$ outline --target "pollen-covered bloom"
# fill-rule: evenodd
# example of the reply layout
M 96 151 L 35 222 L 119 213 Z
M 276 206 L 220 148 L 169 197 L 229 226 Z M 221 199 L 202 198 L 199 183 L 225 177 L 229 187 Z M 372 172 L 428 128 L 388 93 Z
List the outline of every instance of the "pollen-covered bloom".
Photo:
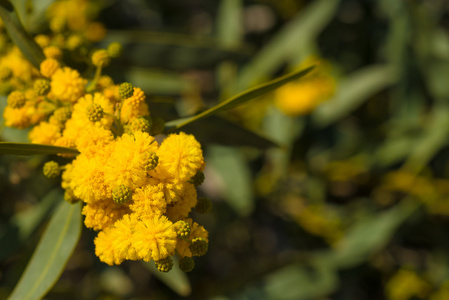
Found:
M 85 225 L 100 232 L 95 240 L 96 253 L 100 260 L 110 265 L 119 264 L 125 260 L 135 260 L 154 261 L 160 265 L 163 261 L 171 262 L 171 257 L 176 254 L 181 258 L 203 255 L 207 249 L 207 231 L 188 217 L 190 213 L 197 203 L 197 195 L 195 186 L 192 182 L 192 177 L 204 168 L 204 161 L 200 145 L 193 136 L 183 133 L 169 135 L 160 145 L 148 132 L 136 131 L 114 137 L 107 128 L 90 123 L 76 139 L 77 149 L 81 152 L 68 169 L 70 173 L 62 175 L 70 181 L 65 180 L 64 186 L 76 198 L 84 202 Z M 190 230 L 182 236 L 178 231 L 180 226 L 174 226 L 177 221 L 183 221 Z M 161 268 L 165 272 L 171 268 Z

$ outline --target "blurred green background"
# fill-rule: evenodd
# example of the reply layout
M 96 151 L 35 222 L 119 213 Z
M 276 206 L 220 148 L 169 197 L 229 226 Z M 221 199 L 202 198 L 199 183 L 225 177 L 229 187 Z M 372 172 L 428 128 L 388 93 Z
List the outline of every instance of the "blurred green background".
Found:
M 101 7 L 97 18 L 108 29 L 106 37 L 98 46 L 103 47 L 116 40 L 124 45 L 123 56 L 103 70 L 117 82 L 129 81 L 146 92 L 152 115 L 170 120 L 196 113 L 242 91 L 293 70 L 312 57 L 336 80 L 334 96 L 306 114 L 293 116 L 282 113 L 276 105 L 276 93 L 269 93 L 231 111 L 193 123 L 182 130 L 194 134 L 203 146 L 206 158 L 205 181 L 198 195 L 210 197 L 214 206 L 210 214 L 193 216 L 210 232 L 209 252 L 197 260 L 194 272 L 185 274 L 176 269 L 167 274 L 156 273 L 140 262 L 126 262 L 116 267 L 109 267 L 94 257 L 94 232 L 84 228 L 80 242 L 65 271 L 45 299 L 305 299 L 366 300 L 449 299 L 449 102 L 449 2 L 441 0 L 412 1 L 326 0 L 307 1 L 283 0 L 162 1 L 116 0 L 95 2 Z M 17 282 L 36 245 L 55 204 L 63 198 L 58 181 L 46 179 L 40 171 L 48 156 L 22 157 L 0 155 L 0 298 L 6 298 Z M 51 0 L 21 1 L 16 3 L 25 25 L 32 34 L 45 32 L 44 13 Z M 27 142 L 27 131 L 2 127 L 2 141 Z M 4 96 L 0 102 L 3 108 L 6 103 Z

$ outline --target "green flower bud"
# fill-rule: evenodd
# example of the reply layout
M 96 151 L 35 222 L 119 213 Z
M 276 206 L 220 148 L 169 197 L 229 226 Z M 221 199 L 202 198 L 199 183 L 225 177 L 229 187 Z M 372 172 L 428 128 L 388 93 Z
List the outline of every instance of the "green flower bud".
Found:
M 167 258 L 156 261 L 155 260 L 155 265 L 157 269 L 161 272 L 168 272 L 172 269 L 173 265 L 173 260 L 171 257 L 167 257 Z
M 25 95 L 22 92 L 18 91 L 13 91 L 8 95 L 7 102 L 10 107 L 16 109 L 23 107 L 25 105 L 26 101 Z
M 177 221 L 174 225 L 175 225 L 175 230 L 178 236 L 178 238 L 186 238 L 190 235 L 191 229 L 189 223 L 183 220 L 179 220 L 181 221 Z
M 132 84 L 127 82 L 125 82 L 121 84 L 119 88 L 119 94 L 122 99 L 126 99 L 132 96 L 133 94 L 133 90 L 134 88 Z
M 134 118 L 130 121 L 128 125 L 125 126 L 125 133 L 128 133 L 137 132 L 137 131 L 150 133 L 151 127 L 151 120 L 147 119 L 143 117 L 138 117 L 140 118 Z
M 184 257 L 179 260 L 179 268 L 184 272 L 190 272 L 194 269 L 195 263 L 192 257 Z
M 159 159 L 155 152 L 144 152 L 142 156 L 142 164 L 145 170 L 146 171 L 148 172 L 156 168 L 158 164 Z
M 70 119 L 72 111 L 70 107 L 61 107 L 57 109 L 56 109 L 53 114 L 51 118 L 52 120 L 53 118 L 54 122 L 61 124 L 63 124 L 68 120 Z
M 197 187 L 201 185 L 204 182 L 205 178 L 204 173 L 202 171 L 198 171 L 190 180 L 190 183 L 194 184 L 195 187 Z
M 208 242 L 204 239 L 200 237 L 198 238 L 194 238 L 189 248 L 191 251 L 193 256 L 201 256 L 205 255 L 208 249 Z
M 198 213 L 203 214 L 208 213 L 212 208 L 212 203 L 209 198 L 204 197 L 198 198 L 197 203 L 197 204 L 195 207 L 195 209 Z
M 34 87 L 34 92 L 39 96 L 43 96 L 47 95 L 51 88 L 50 83 L 51 82 L 47 79 L 39 79 L 35 81 L 34 84 L 33 89 Z
M 48 178 L 55 178 L 59 176 L 61 171 L 61 169 L 58 163 L 54 161 L 50 161 L 46 163 L 45 162 L 43 169 L 43 174 Z
M 88 119 L 92 122 L 96 122 L 100 121 L 103 117 L 104 116 L 104 112 L 101 106 L 97 104 L 93 103 L 87 107 L 86 111 Z
M 107 51 L 110 56 L 110 57 L 115 58 L 120 57 L 122 53 L 123 47 L 120 43 L 116 42 L 114 42 L 108 45 Z
M 132 197 L 132 192 L 130 188 L 124 185 L 118 185 L 113 188 L 112 193 L 113 201 L 119 204 L 122 204 L 128 202 Z

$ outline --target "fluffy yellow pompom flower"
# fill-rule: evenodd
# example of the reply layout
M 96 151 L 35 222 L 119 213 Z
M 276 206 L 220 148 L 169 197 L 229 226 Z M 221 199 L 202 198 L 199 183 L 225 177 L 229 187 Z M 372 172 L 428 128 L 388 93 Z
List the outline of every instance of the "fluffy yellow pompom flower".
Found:
M 111 199 L 106 198 L 94 203 L 89 203 L 83 207 L 82 213 L 85 215 L 84 224 L 85 222 L 86 227 L 91 228 L 95 230 L 104 230 L 113 226 L 118 220 L 122 219 L 124 215 L 131 213 L 128 205 L 118 204 Z
M 60 64 L 59 63 L 56 59 L 52 58 L 46 58 L 40 65 L 40 71 L 43 76 L 47 78 L 49 78 L 60 68 Z
M 98 151 L 102 151 L 107 145 L 111 144 L 114 138 L 112 132 L 101 127 L 92 124 L 88 124 L 81 132 L 76 142 L 76 147 L 78 150 L 89 158 L 91 158 L 97 155 Z
M 60 128 L 56 125 L 46 122 L 41 122 L 40 124 L 36 126 L 30 131 L 28 136 L 31 143 L 44 144 L 54 144 L 56 141 L 61 135 Z
M 99 93 L 95 93 L 94 95 L 88 94 L 83 97 L 79 98 L 78 102 L 74 105 L 72 114 L 71 118 L 67 121 L 63 135 L 72 139 L 77 140 L 81 133 L 91 123 L 86 112 L 88 107 L 94 103 L 100 106 L 105 114 L 101 120 L 94 123 L 97 126 L 101 127 L 105 129 L 109 129 L 113 122 L 113 118 L 111 116 L 114 112 L 114 106 L 109 100 Z
M 60 100 L 65 101 L 73 102 L 77 101 L 80 97 L 84 95 L 84 89 L 87 83 L 87 80 L 81 77 L 79 73 L 75 70 L 68 67 L 63 68 L 59 69 L 51 76 L 51 91 L 54 96 Z
M 104 147 L 95 157 L 89 158 L 85 155 L 79 155 L 73 162 L 73 168 L 71 174 L 71 184 L 70 186 L 74 192 L 75 196 L 87 203 L 89 203 L 112 197 L 112 187 L 107 184 L 104 177 L 103 168 L 110 154 L 109 147 Z
M 133 204 L 130 205 L 131 210 L 138 215 L 145 217 L 150 217 L 152 216 L 165 214 L 166 208 L 165 195 L 163 189 L 163 184 L 157 185 L 147 185 L 143 187 L 136 190 L 133 195 Z
M 16 109 L 6 106 L 4 111 L 3 116 L 5 120 L 5 125 L 9 127 L 15 127 L 21 129 L 26 128 L 33 124 L 35 124 L 42 120 L 46 116 L 39 112 L 35 107 L 34 103 L 27 101 L 23 107 Z
M 144 159 L 147 152 L 157 152 L 157 142 L 154 141 L 154 138 L 147 133 L 140 132 L 136 132 L 131 135 L 126 133 L 116 140 L 112 153 L 104 167 L 105 180 L 110 186 L 125 185 L 133 190 L 144 185 L 147 179 L 146 176 L 145 163 Z
M 125 124 L 129 122 L 131 119 L 140 117 L 145 116 L 149 116 L 150 114 L 148 107 L 148 106 L 145 101 L 139 102 L 139 104 L 135 106 L 136 102 L 131 102 L 132 96 L 124 101 L 121 111 L 121 122 Z
M 142 259 L 147 262 L 151 260 L 157 261 L 173 255 L 176 247 L 176 243 L 177 235 L 174 229 L 173 223 L 164 216 L 155 216 L 153 217 L 145 218 L 136 224 L 135 228 L 135 232 L 133 236 L 133 244 L 136 249 L 139 259 Z
M 103 231 L 100 231 L 98 235 L 94 241 L 96 247 L 95 249 L 95 253 L 100 259 L 102 261 L 111 266 L 115 264 L 120 264 L 126 259 L 118 254 L 113 245 L 113 242 L 116 236 L 112 227 Z
M 202 168 L 204 163 L 201 146 L 194 136 L 186 134 L 183 131 L 178 134 L 171 134 L 164 140 L 156 153 L 159 158 L 159 164 L 156 171 L 162 172 L 181 181 L 186 181 L 196 174 L 196 172 Z
M 183 187 L 182 191 L 180 192 L 176 202 L 172 203 L 173 204 L 167 206 L 166 214 L 169 219 L 174 222 L 183 219 L 187 218 L 188 215 L 192 209 L 192 208 L 196 206 L 197 202 L 197 193 L 195 188 L 193 184 L 186 182 Z

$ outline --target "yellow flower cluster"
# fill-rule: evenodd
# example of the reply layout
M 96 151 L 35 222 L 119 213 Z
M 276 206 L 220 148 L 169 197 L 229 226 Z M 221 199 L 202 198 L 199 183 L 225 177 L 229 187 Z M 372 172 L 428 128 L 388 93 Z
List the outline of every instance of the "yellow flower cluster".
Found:
M 63 177 L 66 182 L 68 197 L 73 196 L 85 202 L 83 210 L 86 226 L 100 232 L 95 240 L 97 254 L 102 261 L 110 265 L 119 264 L 124 260 L 160 261 L 172 256 L 176 253 L 182 258 L 201 254 L 191 250 L 195 239 L 200 238 L 208 243 L 208 233 L 204 228 L 187 217 L 197 203 L 197 194 L 194 184 L 190 182 L 191 178 L 205 167 L 200 145 L 193 136 L 183 133 L 169 135 L 160 145 L 149 133 L 139 131 L 124 134 L 115 138 L 109 130 L 105 129 L 100 122 L 83 129 L 77 141 L 77 148 L 81 153 L 64 172 Z M 182 231 L 178 229 L 180 222 L 188 224 L 190 231 L 188 236 L 181 236 Z
M 330 66 L 324 62 L 317 67 L 318 69 L 303 78 L 285 85 L 275 91 L 275 104 L 284 114 L 292 116 L 305 115 L 310 113 L 321 103 L 330 99 L 335 94 L 336 88 L 336 83 L 334 78 L 330 74 Z M 310 58 L 299 67 L 302 68 L 318 61 L 314 58 Z
M 194 265 L 192 257 L 204 255 L 208 247 L 208 232 L 188 216 L 198 201 L 196 188 L 204 179 L 203 170 L 205 166 L 201 146 L 194 136 L 182 132 L 169 135 L 162 141 L 156 141 L 154 136 L 162 132 L 163 123 L 160 118 L 151 118 L 143 90 L 128 83 L 117 85 L 110 77 L 101 75 L 102 68 L 121 53 L 121 45 L 113 42 L 108 49 L 93 50 L 91 56 L 87 58 L 86 43 L 96 39 L 83 37 L 75 32 L 87 32 L 92 24 L 85 15 L 89 9 L 89 0 L 65 0 L 55 2 L 48 11 L 53 36 L 39 35 L 34 38 L 46 56 L 38 71 L 28 63 L 17 48 L 13 47 L 0 54 L 0 86 L 7 82 L 10 90 L 4 115 L 6 126 L 21 128 L 32 127 L 29 133 L 29 140 L 33 143 L 54 145 L 77 149 L 79 153 L 72 162 L 62 167 L 55 162 L 46 163 L 43 174 L 51 178 L 58 176 L 62 170 L 62 187 L 66 190 L 64 199 L 70 203 L 82 201 L 84 205 L 82 212 L 87 227 L 99 232 L 95 240 L 96 253 L 100 260 L 110 265 L 119 264 L 125 260 L 154 260 L 158 269 L 162 271 L 169 271 L 173 265 L 172 256 L 177 255 L 180 259 L 180 269 L 191 271 Z M 84 78 L 77 70 L 66 65 L 61 59 L 75 53 L 96 70 L 92 77 Z M 197 210 L 202 214 L 210 208 L 210 203 L 202 198 Z M 63 156 L 73 159 L 74 155 L 63 154 Z

